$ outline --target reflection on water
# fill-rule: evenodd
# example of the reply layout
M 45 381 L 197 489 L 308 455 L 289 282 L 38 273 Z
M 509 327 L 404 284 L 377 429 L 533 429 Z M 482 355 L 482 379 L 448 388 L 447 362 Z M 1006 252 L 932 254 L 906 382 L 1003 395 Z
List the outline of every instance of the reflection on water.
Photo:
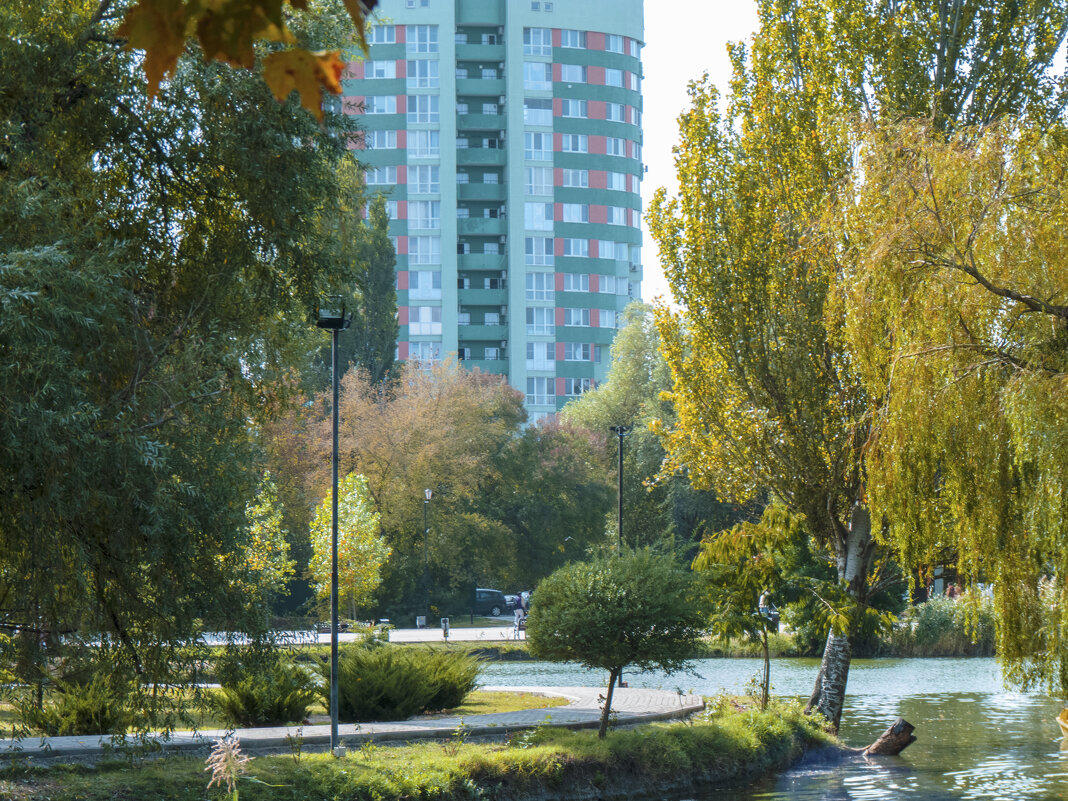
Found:
M 851 669 L 841 738 L 855 747 L 872 742 L 899 714 L 915 725 L 918 741 L 898 757 L 866 760 L 862 758 L 837 759 L 826 755 L 814 755 L 788 773 L 739 791 L 717 791 L 707 794 L 707 800 L 742 801 L 807 801 L 911 798 L 924 801 L 959 799 L 1009 799 L 1024 801 L 1063 801 L 1068 798 L 1068 747 L 1060 736 L 1054 719 L 1060 704 L 1043 695 L 1008 692 L 1003 688 L 995 660 L 857 660 Z M 670 677 L 654 673 L 628 674 L 630 685 L 689 690 L 709 695 L 722 691 L 738 693 L 761 666 L 758 660 L 701 660 L 693 673 Z M 482 677 L 485 684 L 595 684 L 604 682 L 603 675 L 572 666 L 537 663 L 488 664 Z M 817 660 L 781 659 L 773 662 L 772 679 L 777 695 L 808 696 L 818 665 Z

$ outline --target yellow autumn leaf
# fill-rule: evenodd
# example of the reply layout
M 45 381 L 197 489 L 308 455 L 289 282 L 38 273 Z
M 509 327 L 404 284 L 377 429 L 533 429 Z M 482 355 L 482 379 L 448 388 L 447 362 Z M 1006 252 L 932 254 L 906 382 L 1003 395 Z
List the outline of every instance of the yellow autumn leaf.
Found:
M 340 76 L 344 66 L 339 51 L 316 53 L 300 49 L 293 49 L 270 54 L 264 61 L 264 79 L 278 100 L 283 102 L 294 90 L 299 93 L 302 105 L 320 121 L 324 118 L 320 94 L 320 86 L 338 95 L 341 91 Z
M 183 51 L 190 21 L 183 0 L 141 0 L 130 9 L 116 32 L 127 40 L 127 48 L 145 50 L 143 66 L 148 84 L 148 93 L 150 100 L 157 94 L 161 81 L 175 70 L 178 58 Z

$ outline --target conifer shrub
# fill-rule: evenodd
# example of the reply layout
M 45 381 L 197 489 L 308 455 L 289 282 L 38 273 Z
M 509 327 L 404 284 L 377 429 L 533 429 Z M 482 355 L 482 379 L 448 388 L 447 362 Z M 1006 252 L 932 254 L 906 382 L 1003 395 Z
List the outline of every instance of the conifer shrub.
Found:
M 216 667 L 221 688 L 209 697 L 208 704 L 216 713 L 231 724 L 244 727 L 268 726 L 303 721 L 307 716 L 309 708 L 319 700 L 323 690 L 323 680 L 319 672 L 309 665 L 297 664 L 278 654 L 242 659 L 240 654 L 225 656 Z
M 109 674 L 101 669 L 86 676 L 66 679 L 55 679 L 43 703 L 39 707 L 33 695 L 19 697 L 14 704 L 20 721 L 32 730 L 51 737 L 77 735 L 124 734 L 134 725 L 135 715 L 131 702 L 134 687 L 122 674 Z
M 368 643 L 345 648 L 339 656 L 339 717 L 351 722 L 391 720 L 402 720 L 422 712 L 459 706 L 477 684 L 478 660 L 470 655 L 405 646 L 401 647 L 377 643 Z M 330 674 L 328 664 L 320 667 L 325 678 Z

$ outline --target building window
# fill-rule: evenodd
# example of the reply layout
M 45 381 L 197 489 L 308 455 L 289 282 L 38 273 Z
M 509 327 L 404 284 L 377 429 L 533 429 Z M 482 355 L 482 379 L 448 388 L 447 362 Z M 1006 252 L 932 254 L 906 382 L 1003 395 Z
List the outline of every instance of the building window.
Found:
M 571 292 L 589 292 L 589 275 L 584 273 L 582 274 L 563 274 L 563 290 Z
M 457 172 L 456 179 L 456 183 L 459 185 L 465 185 L 470 183 L 470 176 L 468 173 L 460 171 L 462 172 Z
M 442 334 L 441 311 L 441 306 L 411 306 L 409 317 L 409 334 L 414 335 L 438 335 Z
M 584 65 L 566 64 L 561 64 L 561 81 L 568 83 L 586 83 L 586 68 Z
M 440 192 L 439 167 L 431 165 L 418 165 L 409 167 L 408 172 L 408 187 L 411 192 L 417 194 L 436 194 Z
M 612 329 L 616 328 L 617 318 L 617 313 L 613 310 L 602 310 L 599 311 L 599 326 L 602 328 Z
M 606 103 L 606 120 L 612 121 L 623 122 L 625 121 L 625 108 L 624 104 L 608 102 L 610 103 Z
M 495 242 L 487 242 L 483 244 L 483 254 L 490 255 L 499 255 L 499 243 Z
M 624 84 L 623 70 L 611 68 L 605 68 L 605 85 L 609 86 L 622 88 Z
M 411 342 L 409 345 L 409 361 L 414 361 L 427 364 L 438 362 L 441 360 L 441 343 L 435 342 Z
M 524 158 L 527 160 L 548 161 L 552 161 L 552 134 L 548 133 L 544 133 L 524 132 Z
M 366 113 L 370 115 L 377 114 L 395 114 L 397 111 L 397 100 L 396 96 L 391 95 L 387 96 L 367 96 L 365 103 Z
M 551 167 L 525 167 L 525 190 L 528 195 L 551 195 L 553 192 L 553 172 Z
M 543 335 L 550 336 L 555 334 L 555 330 L 554 309 L 547 307 L 528 307 L 526 310 L 526 333 L 529 335 Z
M 413 130 L 408 133 L 408 140 L 407 147 L 409 156 L 413 158 L 431 158 L 440 156 L 440 132 L 435 130 Z
M 409 298 L 414 299 L 441 299 L 441 271 L 409 271 Z
M 484 350 L 484 360 L 500 360 L 500 349 L 497 347 L 486 347 Z
M 524 225 L 527 230 L 540 231 L 547 231 L 552 230 L 553 216 L 553 203 L 524 203 Z
M 554 297 L 554 274 L 550 273 L 528 272 L 525 279 L 525 296 L 527 301 L 553 301 Z
M 587 135 L 575 134 L 561 134 L 562 152 L 569 153 L 588 153 L 588 139 Z
M 468 71 L 466 67 L 457 67 L 456 70 L 455 76 L 457 80 L 464 80 L 468 78 Z
M 555 343 L 549 342 L 527 342 L 526 354 L 527 369 L 532 370 L 550 370 L 554 368 L 555 364 Z
M 500 313 L 496 312 L 485 312 L 484 317 L 483 324 L 487 326 L 496 326 L 501 325 Z
M 562 172 L 562 186 L 566 187 L 581 188 L 586 188 L 589 184 L 589 174 L 587 169 L 564 169 Z
M 565 48 L 569 48 L 586 49 L 586 32 L 582 31 L 565 29 L 561 31 L 561 46 Z
M 607 216 L 606 223 L 612 225 L 627 225 L 627 209 L 621 207 L 609 206 L 607 208 Z
M 440 248 L 441 237 L 436 236 L 415 236 L 409 238 L 409 248 L 408 259 L 410 265 L 441 265 Z
M 498 113 L 498 105 L 495 103 L 484 103 L 481 110 L 483 115 L 492 116 L 496 116 Z
M 406 30 L 406 49 L 408 53 L 438 53 L 438 27 L 434 25 L 407 25 Z
M 579 343 L 564 343 L 563 353 L 564 361 L 591 361 L 591 348 L 589 344 Z
M 408 97 L 407 121 L 411 124 L 424 123 L 438 123 L 440 118 L 439 111 L 439 97 L 435 95 L 415 95 Z
M 524 34 L 523 38 L 524 48 L 524 55 L 548 56 L 552 56 L 551 31 L 549 28 L 524 28 Z
M 368 131 L 365 135 L 366 147 L 373 149 L 395 149 L 397 145 L 397 132 L 392 130 L 378 130 L 376 131 Z
M 626 139 L 615 137 L 606 137 L 606 154 L 614 156 L 626 156 Z
M 408 60 L 406 71 L 407 75 L 406 83 L 407 89 L 439 88 L 439 64 L 438 60 L 422 59 Z
M 566 396 L 577 396 L 589 391 L 593 388 L 593 380 L 589 378 L 564 378 L 564 390 L 563 394 Z
M 589 222 L 589 207 L 585 204 L 562 204 L 562 222 L 579 223 L 584 223 Z
M 606 188 L 610 190 L 621 191 L 626 191 L 626 174 L 617 172 L 606 172 Z
M 589 327 L 590 323 L 590 309 L 586 308 L 565 308 L 563 311 L 563 325 L 569 327 Z
M 397 166 L 383 166 L 366 170 L 366 181 L 367 185 L 392 185 L 397 183 Z
M 629 244 L 624 242 L 615 242 L 607 240 L 599 240 L 599 258 L 606 259 L 613 259 L 617 261 L 627 261 L 629 258 Z
M 562 102 L 562 116 L 573 118 L 587 118 L 588 114 L 588 103 L 586 100 L 564 99 Z
M 563 241 L 563 255 L 570 257 L 588 257 L 589 253 L 589 243 L 588 239 L 566 238 Z M 565 289 L 567 289 L 567 276 L 565 276 Z M 586 291 L 584 290 L 570 290 L 573 291 Z
M 551 377 L 527 377 L 527 384 L 526 403 L 532 405 L 547 405 L 555 403 L 555 396 L 553 393 L 555 379 Z
M 605 51 L 622 54 L 624 51 L 623 37 L 619 35 L 607 34 L 605 38 Z
M 440 229 L 440 201 L 410 201 L 408 205 L 408 221 L 410 229 Z
M 634 58 L 640 58 L 640 46 L 638 41 L 631 39 L 629 42 L 629 55 Z
M 396 77 L 396 65 L 394 61 L 390 60 L 374 60 L 367 63 L 367 68 L 365 71 L 365 77 L 369 79 L 392 79 Z
M 627 88 L 633 91 L 639 91 L 639 76 L 635 73 L 628 72 L 626 79 Z
M 487 172 L 482 174 L 482 183 L 488 185 L 495 185 L 499 183 L 499 177 L 497 173 L 493 172 Z
M 494 80 L 498 78 L 498 74 L 496 68 L 481 68 L 481 79 L 486 80 Z
M 525 264 L 532 266 L 552 266 L 554 262 L 553 239 L 544 237 L 525 237 Z
M 524 123 L 527 125 L 548 126 L 552 125 L 552 99 L 524 98 Z
M 392 25 L 373 26 L 369 33 L 368 40 L 369 44 L 392 44 L 396 42 L 396 28 Z
M 525 62 L 523 66 L 523 74 L 524 78 L 523 85 L 525 90 L 540 91 L 551 91 L 552 87 L 552 77 L 551 64 L 540 62 Z

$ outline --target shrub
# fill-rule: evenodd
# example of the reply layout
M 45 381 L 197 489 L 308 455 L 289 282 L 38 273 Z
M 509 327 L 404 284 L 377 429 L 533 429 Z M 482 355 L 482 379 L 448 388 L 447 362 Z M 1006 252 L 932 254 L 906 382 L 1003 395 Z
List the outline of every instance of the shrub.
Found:
M 123 734 L 133 725 L 135 716 L 130 702 L 133 686 L 125 679 L 99 670 L 80 681 L 56 679 L 52 691 L 39 709 L 32 697 L 19 698 L 15 704 L 17 713 L 24 725 L 47 736 Z
M 994 616 L 991 600 L 984 598 L 972 603 L 965 599 L 953 600 L 943 595 L 909 608 L 902 616 L 892 636 L 891 649 L 893 653 L 903 656 L 947 657 L 960 656 L 988 656 L 994 654 Z
M 231 724 L 248 727 L 274 725 L 304 720 L 308 710 L 320 697 L 323 683 L 318 671 L 309 666 L 296 664 L 277 655 L 272 658 L 249 659 L 245 665 L 231 657 L 217 667 L 221 688 L 209 698 L 209 706 Z
M 478 660 L 468 654 L 387 645 L 379 643 L 369 643 L 344 649 L 339 658 L 338 690 L 339 694 L 339 717 L 354 722 L 404 719 L 421 712 L 459 706 L 477 682 Z M 324 677 L 329 676 L 329 666 L 322 666 Z

